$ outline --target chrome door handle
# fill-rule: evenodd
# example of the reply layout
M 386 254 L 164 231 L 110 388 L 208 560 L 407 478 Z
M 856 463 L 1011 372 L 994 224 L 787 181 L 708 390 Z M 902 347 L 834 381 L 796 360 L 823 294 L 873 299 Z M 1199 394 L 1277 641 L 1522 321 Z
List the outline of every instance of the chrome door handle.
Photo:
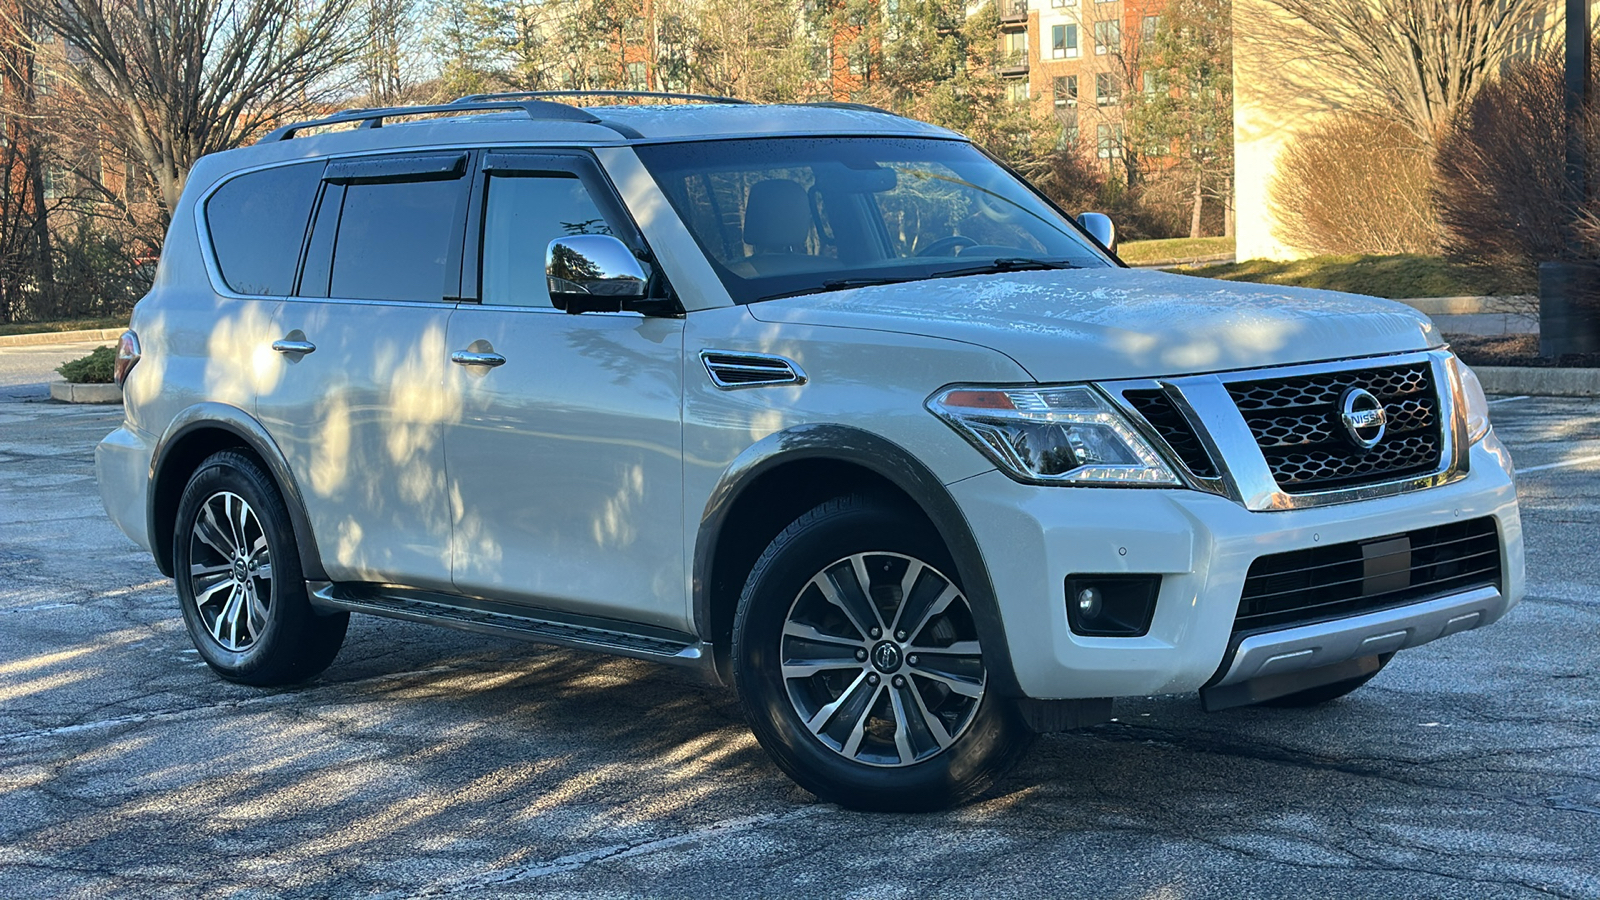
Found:
M 316 346 L 309 341 L 280 339 L 271 344 L 272 350 L 282 353 L 290 353 L 307 354 L 315 351 Z
M 506 363 L 506 357 L 496 353 L 485 353 L 459 350 L 451 353 L 450 361 L 456 364 L 466 366 L 480 366 L 490 368 L 497 367 Z

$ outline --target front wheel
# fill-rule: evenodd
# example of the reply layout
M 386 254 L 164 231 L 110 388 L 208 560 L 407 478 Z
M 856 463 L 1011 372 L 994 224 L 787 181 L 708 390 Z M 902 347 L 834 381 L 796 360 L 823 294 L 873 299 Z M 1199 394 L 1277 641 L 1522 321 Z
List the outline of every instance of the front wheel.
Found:
M 751 572 L 738 606 L 732 650 L 736 685 L 756 737 L 788 775 L 820 798 L 854 808 L 874 810 L 930 810 L 962 802 L 986 790 L 1020 758 L 1033 738 L 1010 705 L 992 693 L 970 602 L 955 577 L 953 564 L 932 525 L 896 506 L 859 495 L 830 501 L 804 514 L 774 539 Z

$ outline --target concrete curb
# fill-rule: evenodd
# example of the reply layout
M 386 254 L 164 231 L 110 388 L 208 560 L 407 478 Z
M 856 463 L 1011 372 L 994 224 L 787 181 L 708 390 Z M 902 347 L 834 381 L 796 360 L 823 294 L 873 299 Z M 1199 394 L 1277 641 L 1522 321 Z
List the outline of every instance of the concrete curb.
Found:
M 1572 397 L 1600 397 L 1600 368 L 1575 368 L 1488 366 L 1473 366 L 1472 371 L 1477 374 L 1486 392 L 1491 394 Z
M 122 328 L 56 332 L 44 332 L 8 335 L 0 335 L 0 347 L 27 346 L 73 343 L 91 341 L 117 341 L 126 329 Z
M 1539 303 L 1537 295 L 1516 295 L 1492 296 L 1472 296 L 1400 299 L 1396 301 L 1407 305 L 1429 316 L 1500 314 L 1538 317 Z
M 119 404 L 123 401 L 121 388 L 114 384 L 78 384 L 59 381 L 50 383 L 50 392 L 52 399 L 62 402 L 86 404 Z

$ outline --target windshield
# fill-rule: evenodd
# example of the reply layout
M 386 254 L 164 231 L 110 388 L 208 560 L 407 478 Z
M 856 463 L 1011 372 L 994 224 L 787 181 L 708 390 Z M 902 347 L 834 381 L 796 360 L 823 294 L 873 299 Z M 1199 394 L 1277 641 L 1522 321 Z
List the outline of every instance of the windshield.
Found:
M 1035 268 L 1103 267 L 1113 265 L 1077 228 L 1023 183 L 965 141 L 837 137 L 732 140 L 638 146 L 636 151 L 709 258 L 734 301 L 744 303 L 803 293 L 964 274 Z

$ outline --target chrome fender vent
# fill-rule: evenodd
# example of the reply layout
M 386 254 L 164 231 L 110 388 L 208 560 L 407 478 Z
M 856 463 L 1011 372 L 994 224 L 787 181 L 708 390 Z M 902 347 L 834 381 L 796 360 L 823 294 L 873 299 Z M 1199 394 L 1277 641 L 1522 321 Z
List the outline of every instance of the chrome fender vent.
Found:
M 778 385 L 798 385 L 806 383 L 807 377 L 797 364 L 784 357 L 760 353 L 706 350 L 700 352 L 700 357 L 715 387 L 725 390 Z

